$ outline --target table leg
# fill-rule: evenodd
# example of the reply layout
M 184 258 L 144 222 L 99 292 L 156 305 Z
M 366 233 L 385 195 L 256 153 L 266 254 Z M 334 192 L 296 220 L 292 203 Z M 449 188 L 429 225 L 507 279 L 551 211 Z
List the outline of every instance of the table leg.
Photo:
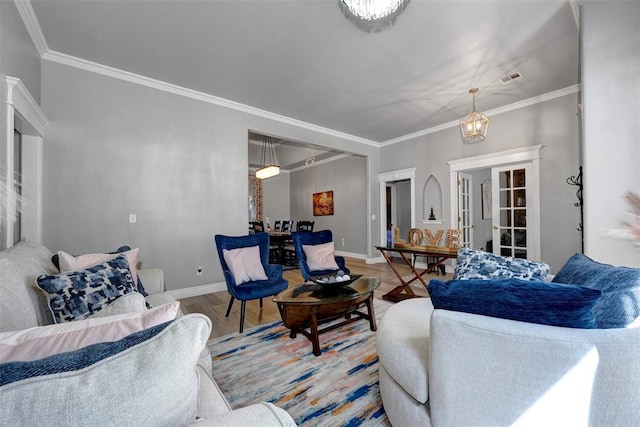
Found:
M 314 307 L 311 314 L 310 332 L 312 345 L 313 349 L 313 354 L 318 357 L 321 353 L 320 350 L 319 341 L 318 324 L 316 312 L 318 308 Z
M 365 303 L 367 307 L 368 311 L 370 327 L 371 332 L 372 331 L 376 331 L 377 329 L 376 321 L 373 302 L 373 293 L 371 293 L 369 297 L 366 301 Z

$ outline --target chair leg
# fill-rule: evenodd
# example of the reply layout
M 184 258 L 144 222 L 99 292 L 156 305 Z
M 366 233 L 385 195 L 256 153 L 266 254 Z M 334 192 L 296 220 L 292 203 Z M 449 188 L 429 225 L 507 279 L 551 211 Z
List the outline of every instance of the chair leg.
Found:
M 264 299 L 260 298 L 260 309 L 264 308 L 263 307 L 263 300 Z
M 239 333 L 242 333 L 244 328 L 245 310 L 246 305 L 246 301 L 242 299 L 241 304 L 241 311 L 240 324 Z
M 230 299 L 226 313 L 225 317 L 229 317 L 230 312 L 233 304 L 234 302 L 234 297 L 232 296 L 231 295 Z

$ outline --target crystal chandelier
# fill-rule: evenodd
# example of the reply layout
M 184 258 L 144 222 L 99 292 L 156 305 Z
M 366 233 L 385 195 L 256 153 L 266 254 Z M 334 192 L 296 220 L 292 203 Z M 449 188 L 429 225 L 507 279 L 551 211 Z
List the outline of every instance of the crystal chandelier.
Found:
M 338 0 L 340 6 L 345 16 L 361 29 L 368 32 L 375 32 L 380 31 L 391 25 L 408 4 L 410 0 Z
M 483 141 L 485 140 L 487 130 L 489 122 L 489 118 L 482 114 L 476 112 L 475 97 L 475 93 L 480 90 L 477 88 L 473 88 L 469 90 L 473 97 L 473 105 L 471 113 L 459 121 L 463 142 L 470 144 Z
M 261 167 L 256 170 L 256 179 L 264 179 L 279 175 L 280 171 L 280 167 L 278 163 L 271 137 L 266 136 L 263 140 L 263 144 L 261 158 Z

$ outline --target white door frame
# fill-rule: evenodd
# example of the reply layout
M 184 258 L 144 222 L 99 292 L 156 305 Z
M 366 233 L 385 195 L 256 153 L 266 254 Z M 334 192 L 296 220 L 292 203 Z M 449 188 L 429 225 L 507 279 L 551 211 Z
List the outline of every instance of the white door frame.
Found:
M 1 179 L 9 188 L 13 188 L 14 162 L 13 158 L 14 136 L 14 128 L 19 130 L 22 134 L 22 176 L 23 198 L 27 201 L 22 206 L 22 236 L 33 241 L 41 242 L 42 236 L 42 149 L 44 130 L 48 123 L 48 119 L 38 104 L 31 95 L 20 79 L 7 76 L 0 80 L 0 102 L 4 105 L 0 108 L 2 121 L 5 126 L 4 132 L 0 136 L 0 147 L 4 147 L 0 157 L 3 161 L 0 168 L 3 172 Z M 5 200 L 1 200 L 0 212 L 6 212 L 8 217 L 14 215 L 17 208 L 17 202 L 16 195 L 10 191 Z M 0 248 L 13 246 L 13 227 L 9 226 L 8 218 L 0 219 L 0 227 L 5 227 L 5 241 L 0 242 Z
M 533 233 L 531 237 L 532 241 L 532 249 L 529 259 L 534 260 L 541 260 L 540 241 L 540 177 L 539 168 L 540 152 L 544 145 L 536 145 L 531 146 L 498 152 L 449 161 L 447 163 L 450 168 L 450 223 L 453 227 L 457 222 L 458 207 L 457 190 L 457 178 L 458 172 L 490 168 L 497 166 L 529 162 L 532 166 L 531 171 L 531 176 L 533 183 L 531 187 L 532 207 L 532 213 L 531 222 Z
M 378 174 L 378 177 L 380 192 L 379 198 L 380 202 L 380 245 L 385 246 L 387 241 L 386 234 L 386 189 L 387 183 L 404 180 L 410 180 L 411 206 L 411 227 L 415 228 L 415 176 L 416 168 L 411 168 L 407 169 L 399 170 Z

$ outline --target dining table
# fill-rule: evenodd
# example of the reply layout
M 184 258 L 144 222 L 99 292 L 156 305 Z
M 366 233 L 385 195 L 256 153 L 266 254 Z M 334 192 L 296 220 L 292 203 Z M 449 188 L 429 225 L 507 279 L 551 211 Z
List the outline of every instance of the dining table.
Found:
M 270 244 L 277 245 L 278 249 L 278 264 L 285 266 L 287 265 L 286 259 L 285 246 L 292 243 L 291 232 L 286 232 L 270 230 L 269 232 L 270 240 Z

